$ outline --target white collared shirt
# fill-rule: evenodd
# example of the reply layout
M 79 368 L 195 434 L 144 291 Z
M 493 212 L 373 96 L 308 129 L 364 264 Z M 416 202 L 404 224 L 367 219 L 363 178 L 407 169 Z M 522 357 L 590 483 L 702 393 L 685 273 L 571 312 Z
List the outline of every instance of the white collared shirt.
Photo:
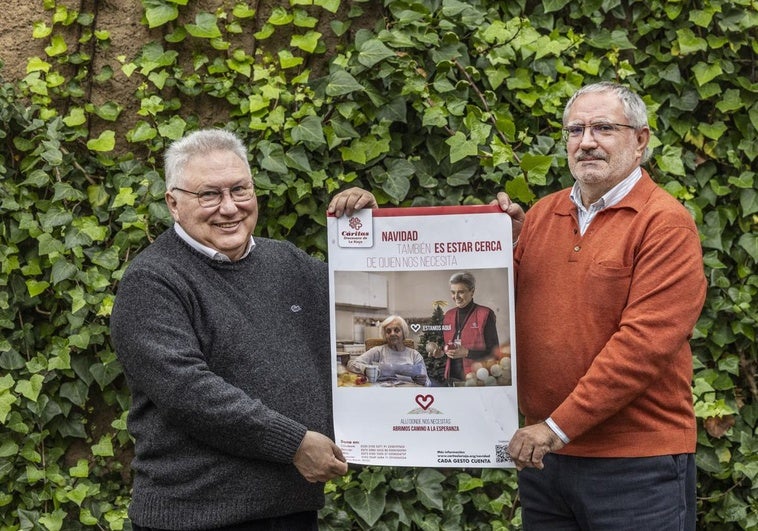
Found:
M 591 222 L 599 211 L 614 205 L 621 201 L 629 192 L 643 175 L 639 165 L 630 175 L 612 188 L 599 199 L 595 202 L 591 204 L 589 208 L 585 208 L 581 199 L 581 194 L 578 182 L 575 182 L 570 193 L 570 198 L 577 207 L 580 234 L 583 236 Z
M 212 248 L 202 244 L 190 236 L 176 221 L 174 224 L 174 229 L 179 237 L 189 244 L 191 247 L 217 261 L 222 261 L 231 262 L 231 259 L 226 255 Z M 241 259 L 245 257 L 251 252 L 255 245 L 255 242 L 251 234 L 246 250 L 240 258 Z

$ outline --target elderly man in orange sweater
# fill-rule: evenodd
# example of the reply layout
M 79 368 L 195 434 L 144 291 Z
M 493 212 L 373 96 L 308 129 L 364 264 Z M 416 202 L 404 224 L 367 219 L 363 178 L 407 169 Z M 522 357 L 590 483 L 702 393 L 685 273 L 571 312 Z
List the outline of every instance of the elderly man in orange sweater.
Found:
M 515 236 L 516 307 L 519 401 L 526 423 L 510 440 L 510 453 L 519 471 L 519 486 L 525 530 L 695 530 L 695 471 L 696 425 L 691 394 L 692 356 L 688 341 L 704 302 L 706 286 L 698 231 L 688 210 L 655 184 L 640 165 L 647 160 L 650 134 L 645 105 L 638 95 L 618 84 L 604 82 L 581 88 L 569 101 L 563 114 L 563 130 L 574 186 L 541 199 L 526 213 L 504 193 L 497 195 L 501 208 L 512 216 Z

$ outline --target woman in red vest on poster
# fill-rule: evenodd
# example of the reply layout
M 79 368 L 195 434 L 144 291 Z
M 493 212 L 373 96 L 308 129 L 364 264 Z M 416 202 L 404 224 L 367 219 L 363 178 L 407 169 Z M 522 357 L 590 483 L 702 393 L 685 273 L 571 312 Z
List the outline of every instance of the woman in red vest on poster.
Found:
M 450 386 L 456 381 L 463 381 L 475 362 L 491 358 L 498 352 L 499 346 L 495 314 L 490 308 L 477 304 L 473 301 L 476 279 L 470 272 L 460 272 L 452 275 L 449 281 L 451 297 L 456 306 L 445 313 L 443 320 L 443 331 L 444 347 L 435 353 L 435 357 L 440 357 L 444 354 L 448 357 L 445 369 L 445 379 Z

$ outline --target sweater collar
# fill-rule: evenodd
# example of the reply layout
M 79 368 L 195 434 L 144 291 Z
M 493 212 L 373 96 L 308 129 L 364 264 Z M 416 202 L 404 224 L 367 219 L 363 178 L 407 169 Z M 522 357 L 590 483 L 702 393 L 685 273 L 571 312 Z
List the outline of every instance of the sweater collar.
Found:
M 206 256 L 207 256 L 216 261 L 225 262 L 231 262 L 232 260 L 226 255 L 214 249 L 202 244 L 190 236 L 179 223 L 174 223 L 173 227 L 177 235 L 191 247 Z M 255 246 L 255 242 L 252 236 L 251 236 L 244 254 L 240 258 L 240 260 L 246 257 L 252 250 Z
M 642 175 L 628 193 L 615 204 L 606 208 L 631 208 L 637 211 L 641 210 L 653 190 L 657 186 L 653 181 L 645 169 L 640 168 Z M 563 190 L 563 199 L 555 212 L 560 215 L 569 215 L 576 214 L 577 207 L 570 197 L 573 188 L 568 188 Z

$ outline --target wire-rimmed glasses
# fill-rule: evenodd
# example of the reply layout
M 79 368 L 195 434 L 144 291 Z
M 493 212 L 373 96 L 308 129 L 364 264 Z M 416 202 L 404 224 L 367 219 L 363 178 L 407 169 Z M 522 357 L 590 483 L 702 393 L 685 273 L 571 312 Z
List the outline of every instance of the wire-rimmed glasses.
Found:
M 591 134 L 595 139 L 607 137 L 611 136 L 623 128 L 637 129 L 633 125 L 604 122 L 598 122 L 589 124 L 572 124 L 562 128 L 562 132 L 564 141 L 575 140 L 583 137 L 585 129 L 589 128 Z
M 228 191 L 230 198 L 236 203 L 242 203 L 251 200 L 254 195 L 253 183 L 249 183 L 245 185 L 237 185 L 232 187 L 217 189 L 205 189 L 195 192 L 177 187 L 172 187 L 171 191 L 175 190 L 196 196 L 200 206 L 204 208 L 209 208 L 217 206 L 222 202 L 224 192 Z

